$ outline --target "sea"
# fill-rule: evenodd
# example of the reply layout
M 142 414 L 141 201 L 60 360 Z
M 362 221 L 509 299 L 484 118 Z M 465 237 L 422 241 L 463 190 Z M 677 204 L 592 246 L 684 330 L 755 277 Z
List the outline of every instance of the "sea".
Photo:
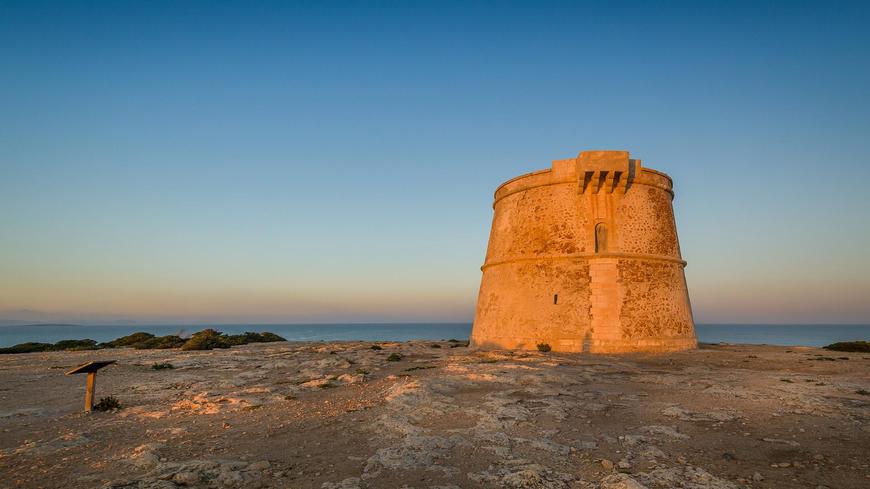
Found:
M 157 325 L 78 325 L 56 324 L 26 325 L 0 325 L 0 348 L 26 342 L 38 342 L 51 343 L 66 339 L 92 339 L 100 342 L 107 341 L 136 332 L 142 331 L 158 335 L 173 335 L 186 336 L 208 327 L 230 334 L 236 334 L 248 331 L 276 333 L 290 341 L 390 341 L 468 339 L 471 329 L 471 323 L 350 323 L 346 324 L 223 324 L 219 325 L 199 324 Z M 700 343 L 732 343 L 795 346 L 821 346 L 840 341 L 870 340 L 870 325 L 846 325 L 698 324 L 695 329 Z

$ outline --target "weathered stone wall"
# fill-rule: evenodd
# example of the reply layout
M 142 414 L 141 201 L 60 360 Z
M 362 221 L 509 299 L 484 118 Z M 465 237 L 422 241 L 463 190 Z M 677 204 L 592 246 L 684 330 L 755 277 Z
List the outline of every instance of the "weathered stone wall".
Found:
M 666 351 L 696 347 L 694 328 L 671 203 L 673 196 L 671 179 L 665 174 L 643 167 L 626 152 L 614 151 L 581 152 L 578 158 L 554 161 L 552 169 L 535 172 L 508 181 L 496 190 L 493 221 L 471 340 L 478 347 L 533 349 L 541 342 L 558 351 L 617 352 L 622 351 Z
M 552 345 L 569 346 L 568 350 L 576 350 L 590 332 L 591 322 L 591 294 L 588 264 L 583 261 L 555 260 L 546 262 L 521 261 L 494 266 L 486 270 L 481 286 L 473 335 L 474 345 L 504 348 L 535 349 L 537 344 L 544 342 Z M 557 293 L 558 297 L 554 305 L 554 297 Z M 505 293 L 506 288 L 513 293 Z

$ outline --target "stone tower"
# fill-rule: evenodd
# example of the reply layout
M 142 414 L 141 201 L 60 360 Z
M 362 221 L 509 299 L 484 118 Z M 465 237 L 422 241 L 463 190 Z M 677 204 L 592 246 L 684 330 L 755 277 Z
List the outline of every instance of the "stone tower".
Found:
M 494 214 L 470 343 L 481 348 L 535 349 L 539 343 L 546 343 L 555 351 L 605 353 L 637 351 L 670 351 L 694 348 L 697 344 L 684 272 L 685 262 L 681 258 L 672 206 L 672 179 L 665 174 L 642 166 L 640 160 L 631 159 L 627 151 L 584 151 L 576 158 L 553 161 L 552 168 L 523 175 L 505 182 L 495 191 Z

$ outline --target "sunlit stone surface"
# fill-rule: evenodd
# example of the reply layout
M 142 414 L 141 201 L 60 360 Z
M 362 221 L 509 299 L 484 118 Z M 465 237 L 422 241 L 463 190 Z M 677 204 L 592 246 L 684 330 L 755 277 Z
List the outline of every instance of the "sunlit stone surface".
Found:
M 552 168 L 520 176 L 500 185 L 495 194 L 494 215 L 471 339 L 472 346 L 487 348 L 532 349 L 544 343 L 555 351 L 604 353 L 638 351 L 671 351 L 697 347 L 692 316 L 672 208 L 672 179 L 663 173 L 642 166 L 625 151 L 584 151 L 576 158 L 553 161 Z

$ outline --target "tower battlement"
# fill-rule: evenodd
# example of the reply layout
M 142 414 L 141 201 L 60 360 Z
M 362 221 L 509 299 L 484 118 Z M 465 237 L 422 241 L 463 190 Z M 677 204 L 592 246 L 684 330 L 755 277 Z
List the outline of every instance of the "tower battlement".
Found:
M 493 220 L 471 340 L 478 347 L 534 349 L 538 343 L 548 343 L 555 351 L 615 352 L 622 351 L 669 351 L 696 347 L 694 327 L 672 209 L 673 183 L 666 174 L 644 167 L 626 151 L 583 151 L 577 157 L 553 161 L 551 168 L 519 176 L 502 184 L 495 192 Z
M 630 159 L 628 151 L 583 151 L 575 158 L 554 160 L 550 169 L 540 170 L 516 177 L 505 182 L 496 189 L 495 200 L 521 189 L 554 184 L 581 182 L 580 191 L 597 193 L 603 190 L 607 193 L 618 191 L 624 193 L 636 182 L 641 185 L 654 186 L 673 194 L 672 180 L 667 174 L 642 166 L 640 159 Z

